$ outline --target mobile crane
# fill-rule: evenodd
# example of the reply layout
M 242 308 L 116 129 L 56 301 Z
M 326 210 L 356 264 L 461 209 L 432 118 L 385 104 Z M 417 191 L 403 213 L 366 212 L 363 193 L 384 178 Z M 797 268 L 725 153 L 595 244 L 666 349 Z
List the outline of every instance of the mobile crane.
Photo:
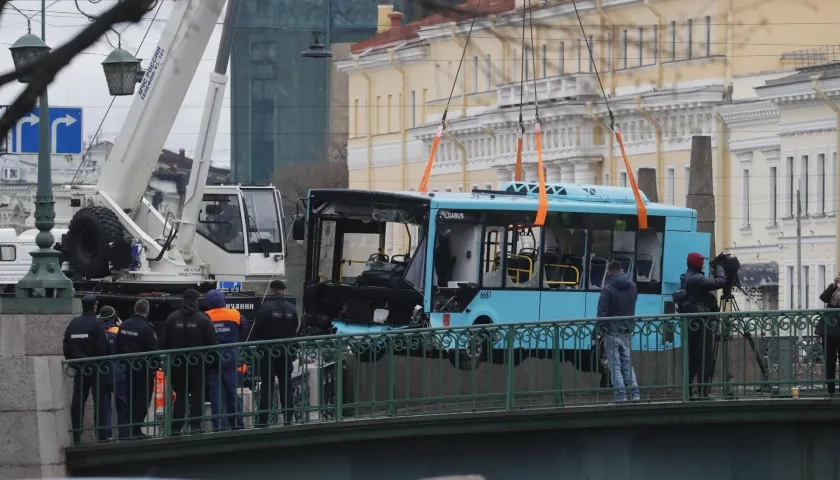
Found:
M 110 304 L 126 315 L 138 296 L 153 300 L 153 314 L 163 317 L 180 303 L 176 295 L 188 288 L 206 291 L 222 282 L 262 283 L 285 276 L 284 238 L 281 198 L 274 186 L 205 185 L 227 80 L 227 70 L 239 0 L 230 0 L 215 65 L 206 97 L 196 150 L 180 219 L 161 215 L 144 196 L 159 156 L 226 2 L 222 0 L 180 0 L 175 2 L 160 39 L 141 81 L 125 121 L 95 186 L 66 186 L 62 196 L 70 202 L 56 202 L 56 217 L 72 218 L 56 248 L 62 253 L 78 294 L 95 292 L 101 303 Z M 259 297 L 239 291 L 239 298 L 228 300 L 246 311 L 255 308 Z M 19 256 L 28 256 L 29 249 L 19 248 Z

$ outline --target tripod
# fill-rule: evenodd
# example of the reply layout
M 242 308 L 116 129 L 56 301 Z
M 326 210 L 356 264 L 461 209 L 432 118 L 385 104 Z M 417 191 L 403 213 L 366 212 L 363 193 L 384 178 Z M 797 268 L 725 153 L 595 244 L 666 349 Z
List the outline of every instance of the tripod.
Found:
M 713 353 L 713 365 L 716 365 L 719 352 L 723 349 L 722 375 L 725 380 L 724 394 L 726 398 L 734 398 L 734 393 L 730 385 L 733 378 L 730 361 L 730 342 L 733 331 L 737 331 L 748 343 L 755 357 L 762 375 L 763 384 L 759 387 L 758 392 L 771 391 L 769 383 L 769 367 L 764 357 L 758 353 L 753 337 L 749 331 L 740 328 L 725 320 L 718 323 L 715 336 L 715 343 Z M 721 297 L 720 312 L 741 312 L 730 288 L 725 288 L 724 293 Z M 740 286 L 736 286 L 742 294 L 747 295 Z

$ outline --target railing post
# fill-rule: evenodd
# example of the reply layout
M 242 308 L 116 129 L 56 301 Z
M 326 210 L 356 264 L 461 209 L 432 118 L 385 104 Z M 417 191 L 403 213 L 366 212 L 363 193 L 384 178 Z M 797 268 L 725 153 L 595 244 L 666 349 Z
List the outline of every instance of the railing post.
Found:
M 515 389 L 514 366 L 514 349 L 515 327 L 507 326 L 507 330 L 505 336 L 506 347 L 505 364 L 506 386 L 506 410 L 513 410 L 515 407 Z
M 386 343 L 386 355 L 388 359 L 388 408 L 389 416 L 393 416 L 396 415 L 395 402 L 395 393 L 396 383 L 395 378 L 394 353 L 393 342 L 389 334 L 385 333 L 384 335 Z
M 164 401 L 163 430 L 164 438 L 172 437 L 172 387 L 171 383 L 172 375 L 171 376 L 172 367 L 171 354 L 167 352 L 164 356 L 164 367 L 163 371 L 164 375 Z
M 681 315 L 679 319 L 681 331 L 680 338 L 680 342 L 682 349 L 682 373 L 681 377 L 682 393 L 681 397 L 683 402 L 690 402 L 690 396 L 691 386 L 688 373 L 689 355 L 688 346 L 689 320 L 685 315 Z
M 341 422 L 343 419 L 343 370 L 344 345 L 343 338 L 339 337 L 336 341 L 335 348 L 335 391 L 335 410 L 336 408 L 335 418 L 337 422 Z

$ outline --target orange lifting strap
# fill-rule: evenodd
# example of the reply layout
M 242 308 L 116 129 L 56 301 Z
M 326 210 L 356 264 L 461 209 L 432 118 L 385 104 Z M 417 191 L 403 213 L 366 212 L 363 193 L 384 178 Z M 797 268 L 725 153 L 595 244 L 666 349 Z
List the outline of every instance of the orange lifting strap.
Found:
M 421 180 L 418 190 L 421 193 L 427 193 L 429 180 L 437 150 L 444 127 L 442 123 L 437 129 L 430 151 L 430 155 Z
M 517 149 L 514 179 L 517 183 L 522 181 L 522 161 L 523 139 L 524 127 L 522 127 L 518 130 L 517 143 Z
M 546 218 L 548 207 L 547 191 L 545 181 L 545 174 L 543 162 L 542 147 L 542 140 L 541 125 L 538 119 L 535 123 L 535 140 L 538 164 L 537 167 L 538 172 L 539 190 L 538 208 L 535 221 L 535 226 L 543 226 Z
M 643 230 L 648 228 L 647 215 L 646 207 L 642 199 L 635 177 L 625 150 L 621 135 L 618 131 L 615 131 L 615 136 L 619 145 L 631 187 L 633 191 L 637 207 L 638 223 L 638 229 Z

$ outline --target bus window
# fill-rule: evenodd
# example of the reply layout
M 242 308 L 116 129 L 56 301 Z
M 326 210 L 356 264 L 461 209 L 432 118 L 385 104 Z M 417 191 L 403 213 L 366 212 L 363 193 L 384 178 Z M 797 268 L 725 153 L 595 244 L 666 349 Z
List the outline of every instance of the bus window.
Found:
M 318 252 L 318 274 L 319 280 L 326 281 L 334 280 L 333 270 L 335 251 L 335 237 L 336 229 L 335 221 L 329 220 L 322 220 L 320 224 L 320 244 Z
M 660 284 L 656 290 L 661 290 L 661 275 L 662 267 L 661 263 L 664 232 L 659 232 L 651 230 L 639 231 L 637 237 L 637 263 L 635 275 L 636 282 L 639 286 L 640 290 L 646 290 L 646 293 L 660 293 L 651 291 L 647 292 L 650 288 L 641 284 Z
M 434 254 L 434 284 L 441 288 L 457 288 L 459 283 L 470 283 L 477 284 L 480 266 L 479 255 L 481 248 L 481 239 L 482 225 L 474 223 L 447 223 L 439 222 L 436 229 L 436 234 Z
M 506 269 L 508 279 L 507 286 L 514 288 L 540 288 L 539 275 L 540 270 L 538 254 L 540 248 L 541 228 L 527 225 L 511 225 L 507 226 Z
M 504 285 L 504 276 L 501 271 L 502 265 L 502 254 L 504 246 L 505 236 L 505 227 L 500 227 L 489 226 L 484 229 L 482 249 L 481 268 L 482 275 L 481 286 L 487 288 L 502 288 Z
M 582 288 L 584 259 L 586 248 L 586 231 L 582 229 L 568 228 L 562 225 L 554 225 L 548 222 L 545 228 L 544 247 L 542 254 L 544 273 L 544 285 L 550 289 L 575 290 Z

